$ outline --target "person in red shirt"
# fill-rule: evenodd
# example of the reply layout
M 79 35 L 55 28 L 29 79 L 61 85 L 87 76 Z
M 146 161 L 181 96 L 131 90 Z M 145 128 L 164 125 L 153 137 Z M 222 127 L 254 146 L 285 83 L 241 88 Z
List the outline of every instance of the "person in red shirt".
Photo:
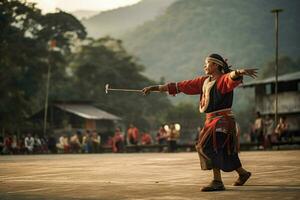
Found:
M 257 73 L 257 69 L 239 69 L 232 71 L 225 60 L 219 54 L 210 54 L 205 60 L 204 70 L 206 75 L 197 77 L 191 80 L 186 80 L 175 83 L 168 83 L 164 85 L 160 85 L 145 87 L 143 90 L 144 95 L 147 95 L 153 91 L 167 92 L 171 95 L 175 95 L 182 92 L 182 93 L 190 95 L 200 95 L 199 107 L 199 111 L 206 114 L 206 120 L 204 126 L 201 131 L 196 146 L 200 160 L 201 168 L 204 170 L 213 170 L 213 181 L 208 185 L 201 188 L 201 191 L 214 191 L 225 190 L 225 188 L 221 178 L 221 174 L 220 170 L 227 172 L 235 171 L 239 174 L 239 178 L 234 183 L 235 186 L 241 186 L 248 180 L 251 175 L 251 173 L 245 170 L 242 166 L 238 156 L 239 146 L 237 126 L 231 108 L 233 100 L 233 91 L 242 81 L 244 75 L 255 78 Z
M 146 132 L 143 132 L 142 134 L 141 141 L 142 145 L 148 145 L 152 144 L 152 138 L 150 134 Z
M 130 124 L 128 129 L 127 132 L 127 139 L 129 143 L 129 144 L 136 145 L 138 144 L 139 136 L 139 130 L 132 124 Z
M 122 133 L 120 129 L 118 128 L 116 128 L 115 133 L 115 134 L 112 141 L 113 141 L 112 147 L 113 151 L 113 152 L 118 153 L 119 153 L 123 152 L 124 148 L 124 138 Z

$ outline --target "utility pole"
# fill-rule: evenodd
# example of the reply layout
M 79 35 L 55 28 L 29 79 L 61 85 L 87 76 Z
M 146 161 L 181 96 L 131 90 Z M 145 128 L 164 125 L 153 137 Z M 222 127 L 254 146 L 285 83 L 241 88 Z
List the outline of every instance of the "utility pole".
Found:
M 48 69 L 47 76 L 46 89 L 45 106 L 44 119 L 43 128 L 43 132 L 44 136 L 46 136 L 47 126 L 47 121 L 48 109 L 48 105 L 49 89 L 50 82 L 51 70 L 51 61 L 50 56 L 51 50 L 56 47 L 56 42 L 55 40 L 51 40 L 50 43 L 50 51 L 48 59 Z
M 275 64 L 276 62 L 275 67 L 275 126 L 277 125 L 278 121 L 278 39 L 279 21 L 279 12 L 281 12 L 284 10 L 282 9 L 274 9 L 270 12 L 275 14 L 275 35 L 276 33 L 275 42 Z

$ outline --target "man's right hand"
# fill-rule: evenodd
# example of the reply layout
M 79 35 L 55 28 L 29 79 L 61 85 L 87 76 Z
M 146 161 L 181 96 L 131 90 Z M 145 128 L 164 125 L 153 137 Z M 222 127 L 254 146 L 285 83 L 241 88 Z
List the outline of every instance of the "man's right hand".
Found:
M 142 89 L 142 91 L 145 96 L 150 94 L 151 90 L 152 92 L 152 87 L 150 86 L 148 87 L 144 87 L 146 88 Z

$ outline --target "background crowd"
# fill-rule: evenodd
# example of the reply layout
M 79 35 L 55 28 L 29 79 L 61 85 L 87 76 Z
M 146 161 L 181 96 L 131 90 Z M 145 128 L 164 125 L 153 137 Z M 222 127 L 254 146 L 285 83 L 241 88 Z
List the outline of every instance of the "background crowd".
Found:
M 128 129 L 122 132 L 121 128 L 116 128 L 113 135 L 102 141 L 101 133 L 94 130 L 79 130 L 72 134 L 62 134 L 58 137 L 51 135 L 46 137 L 36 134 L 28 133 L 25 135 L 5 134 L 4 137 L 0 136 L 0 154 L 32 154 L 55 153 L 99 153 L 104 152 L 105 149 L 111 149 L 112 152 L 119 153 L 126 152 L 126 147 L 132 147 L 137 152 L 141 152 L 141 147 L 149 145 L 157 145 L 160 152 L 177 152 L 177 144 L 180 137 L 180 127 L 176 127 L 177 124 L 161 125 L 154 135 L 146 131 L 140 131 L 137 127 L 132 124 L 129 124 Z M 280 142 L 289 142 L 293 141 L 293 137 L 290 133 L 288 124 L 285 117 L 280 117 L 278 124 L 276 126 L 273 118 L 270 114 L 263 118 L 259 112 L 256 113 L 256 118 L 251 126 L 250 133 L 246 135 L 246 141 L 256 144 L 258 149 L 265 149 L 272 146 L 272 144 Z M 198 127 L 195 136 L 196 140 L 202 128 Z
M 100 153 L 106 148 L 111 148 L 112 152 L 119 153 L 126 151 L 126 146 L 133 146 L 137 152 L 140 151 L 139 146 L 151 145 L 155 144 L 162 145 L 167 145 L 168 149 L 161 148 L 160 151 L 167 151 L 172 152 L 176 151 L 177 145 L 177 141 L 180 135 L 180 131 L 176 128 L 174 124 L 161 126 L 154 137 L 149 133 L 145 131 L 141 131 L 131 123 L 125 132 L 122 132 L 120 128 L 116 128 L 113 136 L 109 136 L 106 141 L 101 141 L 101 134 L 95 130 L 89 130 L 77 131 L 71 135 L 66 134 L 62 134 L 57 138 L 54 136 L 48 136 L 46 137 L 35 134 L 29 133 L 25 135 L 18 136 L 14 134 L 5 134 L 4 137 L 0 136 L 0 154 L 31 154 L 54 153 Z
M 267 115 L 263 118 L 259 112 L 256 113 L 256 118 L 254 122 L 251 126 L 251 128 L 249 136 L 249 140 L 253 143 L 257 143 L 259 149 L 263 149 L 269 147 L 271 147 L 273 143 L 282 142 L 289 142 L 293 140 L 293 138 L 289 130 L 289 125 L 285 117 L 280 117 L 279 120 L 278 124 L 275 125 L 275 122 L 272 116 L 273 115 Z

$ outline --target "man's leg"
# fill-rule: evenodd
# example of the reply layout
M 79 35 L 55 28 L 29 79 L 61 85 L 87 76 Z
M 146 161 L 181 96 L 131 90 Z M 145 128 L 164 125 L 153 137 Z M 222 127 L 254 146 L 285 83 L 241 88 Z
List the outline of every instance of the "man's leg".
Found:
M 201 188 L 201 191 L 205 192 L 212 191 L 220 191 L 225 190 L 225 188 L 221 178 L 221 174 L 220 169 L 214 168 L 213 169 L 213 181 L 208 185 Z
M 237 169 L 236 168 L 236 172 L 239 174 L 239 178 L 232 184 L 235 186 L 240 186 L 244 185 L 245 182 L 250 178 L 251 174 L 251 172 L 249 172 L 243 168 L 241 167 Z
M 214 168 L 213 169 L 213 174 L 214 180 L 222 182 L 220 169 Z
M 236 169 L 236 172 L 240 175 L 247 173 L 248 171 L 247 172 L 244 168 L 240 167 L 241 168 Z

